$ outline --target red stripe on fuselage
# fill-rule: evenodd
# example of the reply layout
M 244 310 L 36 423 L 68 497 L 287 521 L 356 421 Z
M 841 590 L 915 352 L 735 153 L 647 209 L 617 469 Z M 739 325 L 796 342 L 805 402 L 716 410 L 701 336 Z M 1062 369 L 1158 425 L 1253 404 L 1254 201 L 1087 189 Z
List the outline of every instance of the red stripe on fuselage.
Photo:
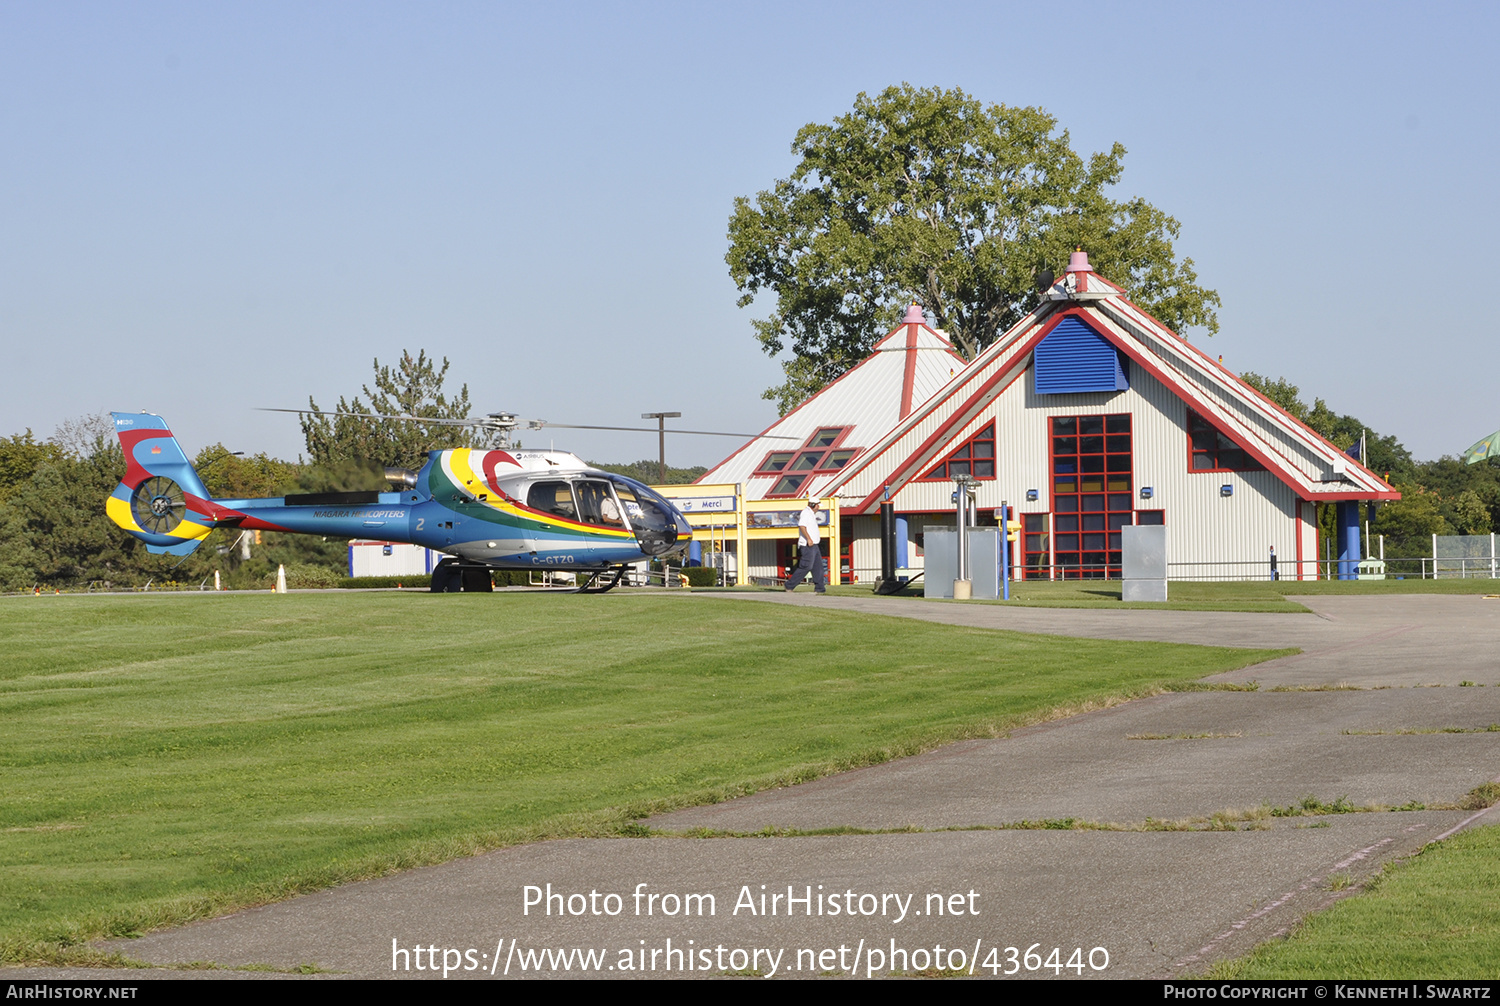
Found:
M 520 468 L 519 463 L 509 454 L 502 450 L 493 450 L 486 453 L 482 468 L 485 481 L 488 486 L 503 499 L 505 495 L 495 482 L 495 469 L 499 463 L 504 462 Z

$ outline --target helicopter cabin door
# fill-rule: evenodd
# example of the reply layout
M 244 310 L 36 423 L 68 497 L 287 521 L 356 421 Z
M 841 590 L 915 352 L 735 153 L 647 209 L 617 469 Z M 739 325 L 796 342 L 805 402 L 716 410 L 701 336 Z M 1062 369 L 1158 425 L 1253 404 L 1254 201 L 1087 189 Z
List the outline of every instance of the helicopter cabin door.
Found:
M 579 521 L 595 530 L 596 537 L 590 548 L 595 561 L 608 562 L 621 562 L 623 553 L 635 554 L 637 546 L 634 536 L 626 537 L 621 533 L 630 530 L 622 516 L 623 510 L 609 482 L 597 479 L 577 479 L 572 485 L 579 508 Z
M 609 535 L 604 532 L 627 530 L 620 516 L 621 510 L 608 482 L 594 479 L 556 480 L 534 482 L 528 490 L 527 506 L 562 519 L 568 523 L 551 532 L 538 530 L 531 546 L 543 564 L 566 567 L 598 565 L 621 560 L 616 556 L 623 549 L 628 552 L 634 552 L 634 538 L 621 541 L 618 535 Z

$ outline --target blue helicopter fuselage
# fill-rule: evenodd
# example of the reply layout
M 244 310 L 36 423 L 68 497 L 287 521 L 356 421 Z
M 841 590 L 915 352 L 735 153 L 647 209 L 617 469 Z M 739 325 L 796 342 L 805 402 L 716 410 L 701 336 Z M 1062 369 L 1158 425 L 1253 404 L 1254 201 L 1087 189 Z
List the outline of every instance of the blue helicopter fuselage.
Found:
M 593 469 L 568 453 L 465 449 L 433 451 L 419 473 L 406 473 L 408 484 L 402 491 L 308 494 L 249 499 L 211 499 L 164 422 L 152 414 L 114 414 L 127 461 L 127 476 L 107 501 L 108 516 L 155 551 L 185 554 L 197 546 L 215 526 L 410 543 L 453 555 L 465 562 L 508 568 L 548 567 L 563 570 L 594 570 L 676 553 L 686 547 L 693 533 L 687 517 L 649 487 L 622 476 Z

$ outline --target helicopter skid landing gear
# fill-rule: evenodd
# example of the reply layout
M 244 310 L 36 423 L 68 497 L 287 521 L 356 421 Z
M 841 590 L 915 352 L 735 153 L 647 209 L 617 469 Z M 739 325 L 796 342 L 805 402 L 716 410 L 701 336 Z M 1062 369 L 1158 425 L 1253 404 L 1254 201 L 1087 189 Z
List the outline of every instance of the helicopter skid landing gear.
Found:
M 609 591 L 619 584 L 626 568 L 622 565 L 610 570 L 602 570 L 595 573 L 577 589 L 575 593 L 603 593 Z M 601 579 L 608 577 L 608 581 L 601 584 Z

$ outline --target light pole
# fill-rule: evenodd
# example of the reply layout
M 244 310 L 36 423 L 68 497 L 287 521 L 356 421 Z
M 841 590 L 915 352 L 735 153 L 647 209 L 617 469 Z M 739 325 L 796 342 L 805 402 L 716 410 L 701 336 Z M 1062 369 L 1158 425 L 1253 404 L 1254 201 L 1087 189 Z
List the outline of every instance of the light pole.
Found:
M 969 565 L 968 532 L 970 524 L 973 519 L 974 486 L 977 480 L 967 473 L 954 476 L 955 488 L 953 498 L 956 505 L 957 533 L 955 538 L 957 551 L 955 569 L 957 574 L 953 586 L 954 600 L 969 600 L 972 595 L 972 583 Z
M 664 485 L 666 481 L 665 450 L 665 436 L 664 423 L 666 418 L 679 418 L 682 414 L 678 412 L 654 412 L 641 414 L 642 418 L 658 420 L 659 443 L 659 469 L 660 483 Z

